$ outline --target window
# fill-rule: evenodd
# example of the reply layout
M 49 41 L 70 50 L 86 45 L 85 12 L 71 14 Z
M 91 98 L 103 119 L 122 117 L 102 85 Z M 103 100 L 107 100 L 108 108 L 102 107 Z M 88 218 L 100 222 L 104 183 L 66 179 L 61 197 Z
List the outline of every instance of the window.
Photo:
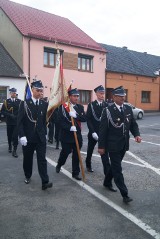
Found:
M 78 56 L 78 70 L 84 71 L 93 72 L 93 56 L 88 55 L 84 55 L 79 53 Z
M 144 103 L 150 103 L 150 98 L 151 92 L 149 91 L 142 91 L 141 98 L 141 102 Z
M 79 90 L 80 95 L 79 98 L 79 102 L 82 104 L 89 104 L 87 103 L 91 102 L 91 91 L 87 90 Z
M 4 103 L 2 102 L 7 99 L 7 87 L 0 87 L 0 103 Z
M 44 57 L 43 62 L 45 67 L 55 67 L 56 65 L 56 53 L 57 53 L 56 49 L 50 48 L 48 48 L 44 47 Z

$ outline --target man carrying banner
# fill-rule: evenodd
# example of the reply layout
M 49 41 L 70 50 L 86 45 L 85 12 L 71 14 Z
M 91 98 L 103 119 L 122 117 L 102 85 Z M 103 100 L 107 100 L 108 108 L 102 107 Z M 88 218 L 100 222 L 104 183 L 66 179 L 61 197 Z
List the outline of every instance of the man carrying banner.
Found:
M 18 124 L 20 143 L 22 144 L 23 154 L 23 166 L 25 177 L 25 183 L 29 185 L 32 174 L 33 158 L 34 151 L 36 150 L 37 156 L 38 171 L 42 181 L 42 191 L 52 187 L 52 183 L 49 182 L 49 178 L 47 172 L 46 149 L 46 135 L 47 133 L 46 124 L 47 102 L 41 99 L 41 96 L 43 89 L 42 81 L 36 80 L 31 83 L 32 97 L 26 100 L 21 102 L 19 111 L 18 116 Z
M 10 91 L 10 98 L 4 101 L 1 111 L 1 112 L 6 118 L 7 129 L 8 145 L 9 146 L 8 150 L 10 154 L 12 151 L 12 156 L 17 158 L 18 157 L 17 153 L 18 137 L 17 123 L 17 119 L 18 111 L 21 100 L 16 97 L 17 93 L 16 95 L 17 90 L 14 88 L 12 88 L 8 91 Z M 12 148 L 13 145 L 13 150 Z
M 59 173 L 61 168 L 65 163 L 67 159 L 69 154 L 72 152 L 72 177 L 76 179 L 77 180 L 81 180 L 81 178 L 79 175 L 80 171 L 79 164 L 79 159 L 75 140 L 74 133 L 75 132 L 76 132 L 79 145 L 79 148 L 83 147 L 82 146 L 83 138 L 82 140 L 81 127 L 81 122 L 85 122 L 86 121 L 86 117 L 84 112 L 84 108 L 81 104 L 77 104 L 79 95 L 79 91 L 75 88 L 68 91 L 69 98 L 69 102 L 62 104 L 59 108 L 58 119 L 59 117 L 59 122 L 61 129 L 60 139 L 62 147 L 56 168 L 56 172 Z M 71 120 L 71 116 L 74 120 L 74 125 L 73 127 Z

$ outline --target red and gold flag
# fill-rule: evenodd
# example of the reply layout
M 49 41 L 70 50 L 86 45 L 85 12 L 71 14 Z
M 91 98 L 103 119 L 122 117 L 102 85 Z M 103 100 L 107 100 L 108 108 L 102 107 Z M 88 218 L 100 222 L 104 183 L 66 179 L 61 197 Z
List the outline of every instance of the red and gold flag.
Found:
M 52 85 L 49 100 L 47 114 L 47 121 L 48 121 L 54 110 L 61 104 L 67 100 L 68 95 L 67 91 L 63 74 L 62 55 L 61 57 L 60 52 L 58 48 L 57 53 L 56 67 L 52 83 Z

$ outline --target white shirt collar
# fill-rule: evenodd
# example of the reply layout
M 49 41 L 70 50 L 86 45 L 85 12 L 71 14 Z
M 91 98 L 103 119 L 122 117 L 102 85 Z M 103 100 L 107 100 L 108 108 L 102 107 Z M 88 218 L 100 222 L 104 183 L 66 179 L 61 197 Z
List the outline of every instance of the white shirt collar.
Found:
M 120 107 L 124 108 L 123 107 L 123 105 L 120 106 L 114 102 L 119 111 L 121 111 Z
M 71 111 L 75 111 L 74 106 L 76 106 L 76 104 L 72 104 L 70 101 L 70 109 Z
M 97 101 L 99 105 L 102 104 L 103 101 L 98 101 L 98 98 Z
M 32 99 L 35 105 L 37 100 L 38 100 L 38 106 L 39 104 L 39 99 L 35 99 L 33 96 Z

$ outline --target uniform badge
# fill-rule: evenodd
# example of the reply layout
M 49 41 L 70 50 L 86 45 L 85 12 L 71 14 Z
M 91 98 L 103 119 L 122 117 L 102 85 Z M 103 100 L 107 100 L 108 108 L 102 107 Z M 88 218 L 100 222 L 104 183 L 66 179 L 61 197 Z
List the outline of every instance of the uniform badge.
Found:
M 120 121 L 120 118 L 118 118 L 117 121 Z

